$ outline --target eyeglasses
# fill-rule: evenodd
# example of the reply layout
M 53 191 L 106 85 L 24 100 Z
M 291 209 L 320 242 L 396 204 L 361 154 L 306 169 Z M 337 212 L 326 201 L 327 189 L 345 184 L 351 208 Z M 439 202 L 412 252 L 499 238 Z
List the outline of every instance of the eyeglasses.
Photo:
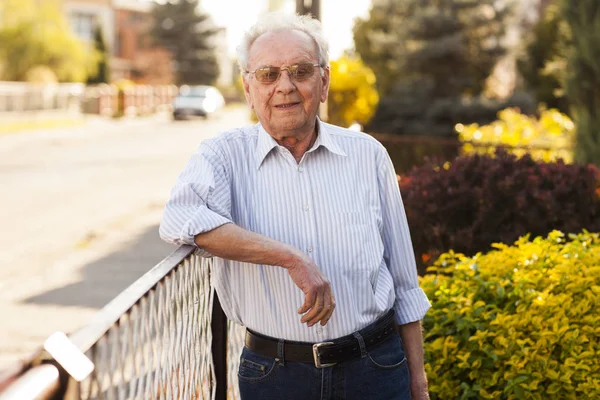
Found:
M 299 63 L 290 65 L 287 67 L 283 68 L 272 66 L 267 66 L 259 68 L 253 71 L 246 71 L 247 73 L 254 74 L 257 81 L 268 84 L 276 82 L 279 78 L 283 70 L 287 70 L 290 78 L 296 81 L 302 81 L 308 79 L 313 76 L 316 67 L 322 67 L 318 64 L 313 64 L 306 62 L 308 63 Z

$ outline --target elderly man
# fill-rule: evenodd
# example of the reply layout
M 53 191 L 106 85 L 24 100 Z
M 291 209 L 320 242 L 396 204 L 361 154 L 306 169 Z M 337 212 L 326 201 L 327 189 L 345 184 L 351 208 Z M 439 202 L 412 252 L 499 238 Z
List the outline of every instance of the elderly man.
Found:
M 327 99 L 329 83 L 328 48 L 318 21 L 307 16 L 265 15 L 248 31 L 238 50 L 246 100 L 261 122 L 255 125 L 237 129 L 203 142 L 179 178 L 165 209 L 160 231 L 162 239 L 177 244 L 195 244 L 200 252 L 215 257 L 214 284 L 225 312 L 230 319 L 247 327 L 246 344 L 240 359 L 239 378 L 242 399 L 428 399 L 420 322 L 430 305 L 423 291 L 419 288 L 409 231 L 393 167 L 384 147 L 370 136 L 321 122 L 317 116 L 319 104 Z

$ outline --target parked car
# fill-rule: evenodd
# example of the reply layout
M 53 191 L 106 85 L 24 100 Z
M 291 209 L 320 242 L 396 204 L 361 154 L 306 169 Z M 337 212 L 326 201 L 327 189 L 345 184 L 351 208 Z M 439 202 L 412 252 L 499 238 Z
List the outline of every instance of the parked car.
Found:
M 180 89 L 178 94 L 173 101 L 173 118 L 177 120 L 186 118 L 192 116 L 199 116 L 206 117 L 220 110 L 225 104 L 224 98 L 218 89 L 212 86 L 203 85 L 195 86 L 183 85 Z

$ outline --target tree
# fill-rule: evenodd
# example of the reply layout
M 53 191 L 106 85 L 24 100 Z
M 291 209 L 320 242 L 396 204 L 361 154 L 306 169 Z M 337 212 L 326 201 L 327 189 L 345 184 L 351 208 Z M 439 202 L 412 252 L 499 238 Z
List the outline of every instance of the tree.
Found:
M 215 52 L 214 35 L 220 31 L 215 28 L 208 15 L 199 11 L 199 0 L 176 0 L 160 4 L 156 4 L 153 9 L 154 24 L 152 30 L 152 35 L 157 43 L 171 52 L 176 65 L 175 72 L 179 84 L 212 84 L 218 76 L 218 66 Z
M 562 10 L 565 20 L 570 27 L 572 46 L 568 59 L 568 74 L 566 88 L 567 97 L 576 127 L 576 135 L 575 158 L 578 162 L 600 164 L 600 3 L 596 0 L 582 0 L 575 2 L 568 0 L 562 0 Z
M 545 103 L 548 108 L 555 108 L 563 112 L 568 113 L 568 104 L 566 100 L 564 89 L 566 78 L 567 51 L 570 46 L 569 41 L 569 28 L 562 14 L 558 0 L 554 0 L 543 12 L 542 16 L 534 26 L 527 41 L 524 54 L 520 57 L 517 63 L 519 71 L 525 83 L 526 88 L 534 93 L 537 101 Z
M 331 62 L 331 80 L 327 105 L 328 109 L 327 114 L 329 122 L 334 124 L 348 127 L 353 123 L 357 122 L 363 125 L 367 124 L 373 115 L 379 99 L 377 92 L 374 87 L 376 79 L 374 73 L 357 58 L 344 56 L 337 60 Z
M 94 47 L 97 54 L 98 59 L 97 64 L 97 70 L 95 74 L 89 76 L 87 80 L 87 84 L 92 84 L 107 83 L 110 81 L 110 77 L 109 62 L 110 56 L 109 52 L 105 43 L 104 37 L 101 26 L 99 25 L 95 28 L 94 37 Z
M 383 95 L 372 125 L 372 129 L 412 134 L 451 135 L 455 122 L 489 122 L 500 107 L 488 101 L 478 101 L 485 88 L 485 83 L 499 60 L 507 51 L 507 46 L 503 40 L 511 9 L 495 0 L 389 0 L 378 2 L 371 7 L 369 18 L 357 21 L 354 30 L 355 47 L 363 60 L 374 71 L 378 81 L 378 91 Z
M 29 71 L 41 67 L 46 67 L 53 71 L 59 81 L 64 82 L 81 82 L 85 81 L 89 72 L 93 72 L 95 56 L 93 52 L 89 51 L 71 32 L 57 4 L 53 1 L 35 2 L 31 0 L 6 0 L 0 4 L 0 15 L 2 19 L 0 26 L 0 59 L 9 60 L 2 67 L 2 79 L 16 81 L 26 80 Z

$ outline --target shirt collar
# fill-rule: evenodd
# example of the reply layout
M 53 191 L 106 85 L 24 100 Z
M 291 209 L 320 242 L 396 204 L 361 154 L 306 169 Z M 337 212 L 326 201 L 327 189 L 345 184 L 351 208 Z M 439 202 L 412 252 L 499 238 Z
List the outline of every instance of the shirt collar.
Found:
M 321 120 L 317 118 L 317 122 L 319 127 L 319 133 L 315 142 L 313 146 L 309 151 L 315 150 L 319 147 L 322 146 L 331 152 L 340 156 L 347 157 L 347 155 L 331 134 L 327 130 L 325 124 Z
M 256 159 L 256 168 L 259 169 L 267 155 L 271 152 L 271 150 L 278 146 L 277 142 L 269 135 L 263 127 L 262 124 L 258 123 L 258 138 L 255 155 Z
M 315 142 L 311 148 L 306 152 L 311 152 L 322 146 L 331 152 L 338 155 L 346 157 L 347 155 L 327 130 L 324 123 L 319 119 L 317 117 L 317 121 L 319 129 L 319 133 Z M 271 135 L 270 136 L 259 122 L 257 127 L 259 128 L 257 145 L 255 154 L 256 160 L 256 168 L 259 169 L 266 157 L 278 144 Z

